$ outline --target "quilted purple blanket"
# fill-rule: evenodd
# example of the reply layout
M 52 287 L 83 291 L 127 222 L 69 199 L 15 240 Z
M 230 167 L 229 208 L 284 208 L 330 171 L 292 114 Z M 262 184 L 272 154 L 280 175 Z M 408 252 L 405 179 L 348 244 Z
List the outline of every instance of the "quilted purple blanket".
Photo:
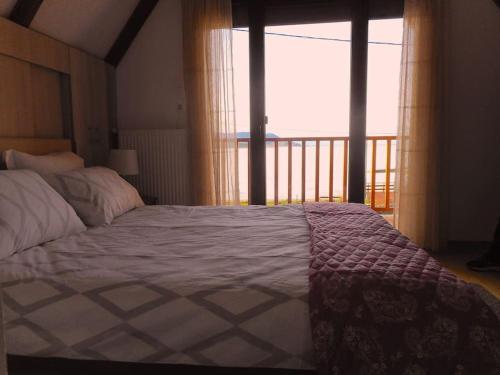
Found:
M 311 229 L 310 304 L 314 347 L 320 374 L 476 374 L 500 374 L 500 323 L 497 317 L 477 294 L 472 286 L 460 280 L 369 208 L 358 204 L 322 204 L 305 204 L 306 216 Z

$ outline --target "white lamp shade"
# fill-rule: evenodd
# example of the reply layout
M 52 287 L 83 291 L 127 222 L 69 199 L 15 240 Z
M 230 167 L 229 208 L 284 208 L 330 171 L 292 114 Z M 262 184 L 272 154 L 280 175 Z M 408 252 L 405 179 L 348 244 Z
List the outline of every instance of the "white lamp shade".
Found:
M 114 170 L 119 174 L 123 176 L 127 176 L 138 175 L 139 173 L 137 154 L 136 150 L 124 149 L 114 149 L 110 151 L 108 162 L 108 167 Z

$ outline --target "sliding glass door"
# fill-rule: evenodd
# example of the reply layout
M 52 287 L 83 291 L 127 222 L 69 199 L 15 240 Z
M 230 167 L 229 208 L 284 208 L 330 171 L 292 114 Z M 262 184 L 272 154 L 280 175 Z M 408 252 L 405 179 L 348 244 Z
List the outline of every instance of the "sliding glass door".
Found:
M 353 8 L 343 16 L 330 16 L 334 22 L 314 22 L 310 13 L 305 23 L 295 22 L 266 25 L 270 20 L 275 23 L 279 16 L 266 14 L 265 1 L 248 2 L 248 27 L 234 28 L 234 46 L 239 168 L 241 199 L 243 203 L 272 205 L 308 201 L 355 202 L 371 204 L 370 199 L 379 200 L 380 180 L 387 184 L 382 187 L 384 204 L 391 201 L 389 192 L 393 169 L 390 163 L 395 154 L 393 149 L 391 155 L 379 154 L 382 147 L 386 150 L 393 145 L 392 140 L 370 141 L 367 137 L 367 123 L 373 126 L 374 121 L 367 117 L 368 81 L 370 83 L 370 103 L 374 102 L 373 91 L 382 99 L 384 92 L 372 88 L 379 87 L 380 80 L 368 79 L 370 53 L 370 74 L 381 74 L 381 70 L 373 67 L 378 64 L 376 51 L 369 50 L 369 18 L 367 1 L 353 1 Z M 385 155 L 388 178 L 383 177 L 379 163 Z M 368 114 L 377 113 L 372 103 Z M 394 73 L 399 80 L 399 71 Z
M 347 142 L 349 134 L 351 27 L 351 22 L 325 23 L 276 26 L 265 27 L 265 69 L 267 129 L 266 134 L 266 194 L 268 204 L 295 203 L 306 201 L 347 201 Z

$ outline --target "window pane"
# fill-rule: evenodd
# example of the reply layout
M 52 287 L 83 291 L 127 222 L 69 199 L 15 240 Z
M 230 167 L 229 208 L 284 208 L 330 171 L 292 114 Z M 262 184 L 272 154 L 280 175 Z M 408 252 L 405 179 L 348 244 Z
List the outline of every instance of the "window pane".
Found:
M 386 20 L 372 20 L 369 24 L 367 112 L 367 133 L 368 137 L 366 153 L 367 157 L 366 170 L 366 179 L 367 185 L 365 202 L 375 208 L 387 212 L 391 211 L 393 204 L 396 157 L 396 143 L 393 139 L 397 133 L 401 58 L 402 46 L 403 23 L 402 19 L 390 19 Z M 387 174 L 388 162 L 387 158 L 390 151 L 389 174 Z M 378 140 L 370 139 L 370 137 L 378 137 Z M 375 163 L 372 162 L 375 156 Z
M 266 111 L 268 118 L 267 137 L 291 138 L 291 196 L 294 203 L 302 200 L 302 137 L 346 137 L 349 133 L 351 22 L 298 25 L 274 26 L 265 28 L 266 66 Z M 305 200 L 314 200 L 316 196 L 316 141 L 306 142 L 305 153 Z M 289 157 L 288 142 L 280 142 L 278 149 L 278 200 L 282 203 L 288 199 L 289 179 Z M 319 145 L 319 200 L 329 200 L 330 141 L 321 141 Z M 338 201 L 343 195 L 344 143 L 338 140 L 334 145 L 334 166 L 333 195 Z M 267 193 L 268 201 L 274 202 L 275 192 L 275 152 L 274 143 L 268 143 L 267 152 Z
M 235 106 L 236 128 L 238 138 L 250 138 L 250 101 L 249 97 L 250 93 L 249 88 L 249 35 L 248 28 L 233 29 L 233 62 L 235 89 Z M 248 142 L 239 142 L 238 161 L 238 167 L 240 198 L 241 204 L 247 204 L 249 197 L 248 170 L 249 156 L 249 151 Z

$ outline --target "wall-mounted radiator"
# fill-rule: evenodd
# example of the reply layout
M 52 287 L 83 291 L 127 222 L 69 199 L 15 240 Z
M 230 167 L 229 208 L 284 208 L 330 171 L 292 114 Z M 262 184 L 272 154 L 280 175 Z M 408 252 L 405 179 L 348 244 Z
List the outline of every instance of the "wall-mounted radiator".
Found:
M 129 179 L 138 189 L 141 194 L 158 198 L 158 204 L 176 204 L 181 205 L 188 204 L 187 162 L 186 139 L 186 130 L 119 130 L 119 144 L 121 149 L 133 149 L 137 150 L 139 166 L 139 175 Z

